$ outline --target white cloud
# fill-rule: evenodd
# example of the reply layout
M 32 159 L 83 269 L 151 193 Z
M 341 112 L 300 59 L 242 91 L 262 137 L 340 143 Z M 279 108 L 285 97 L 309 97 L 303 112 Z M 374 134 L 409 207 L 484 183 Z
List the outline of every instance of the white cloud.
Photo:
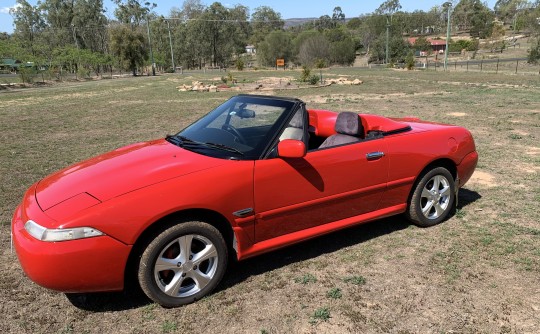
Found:
M 0 9 L 0 13 L 5 14 L 10 14 L 10 11 L 21 7 L 21 5 L 20 4 L 16 4 L 11 7 L 1 7 Z

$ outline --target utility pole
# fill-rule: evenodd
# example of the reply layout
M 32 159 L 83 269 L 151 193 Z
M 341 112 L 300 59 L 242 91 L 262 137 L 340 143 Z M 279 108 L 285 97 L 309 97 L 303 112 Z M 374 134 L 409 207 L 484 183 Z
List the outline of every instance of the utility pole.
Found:
M 152 65 L 152 75 L 154 76 L 156 75 L 155 70 L 155 65 L 153 56 L 151 38 L 149 24 L 149 20 L 150 22 L 148 15 L 147 16 L 147 31 L 149 43 L 149 47 L 151 59 Z
M 387 14 L 386 19 L 387 22 L 386 27 L 386 44 L 385 59 L 385 63 L 388 64 L 389 62 L 389 33 L 390 23 Z
M 450 10 L 452 6 L 452 2 L 446 2 L 442 5 L 447 7 L 447 27 L 446 46 L 445 51 L 444 68 L 445 72 L 447 70 L 448 60 L 449 43 L 450 37 L 451 22 L 450 21 Z
M 174 56 L 172 42 L 170 27 L 169 20 L 166 20 L 168 28 L 168 32 L 170 45 L 171 56 L 172 68 L 174 74 L 175 72 L 175 67 Z

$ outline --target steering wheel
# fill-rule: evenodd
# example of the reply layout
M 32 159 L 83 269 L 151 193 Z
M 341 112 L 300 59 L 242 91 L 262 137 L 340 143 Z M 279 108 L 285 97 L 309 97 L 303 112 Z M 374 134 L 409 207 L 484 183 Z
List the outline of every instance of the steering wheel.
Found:
M 243 135 L 233 126 L 229 124 L 224 124 L 222 128 L 224 130 L 230 133 L 235 136 L 238 142 L 242 144 L 246 144 L 246 141 Z

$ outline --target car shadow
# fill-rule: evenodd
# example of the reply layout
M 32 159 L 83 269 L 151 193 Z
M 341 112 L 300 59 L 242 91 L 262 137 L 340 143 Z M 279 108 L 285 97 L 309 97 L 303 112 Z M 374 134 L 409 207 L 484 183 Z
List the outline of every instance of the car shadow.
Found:
M 232 263 L 215 292 L 224 291 L 254 276 L 323 255 L 335 252 L 341 249 L 408 228 L 412 224 L 402 215 L 395 216 L 344 229 L 252 258 L 242 261 Z M 119 311 L 142 307 L 152 303 L 136 284 L 131 284 L 122 292 L 87 293 L 81 294 L 66 294 L 67 298 L 75 307 L 92 312 L 102 312 Z M 457 209 L 461 209 L 483 197 L 477 192 L 462 188 L 459 192 Z
M 459 191 L 458 202 L 457 209 L 461 210 L 461 209 L 470 204 L 473 203 L 482 198 L 480 194 L 475 191 L 470 190 L 465 188 L 461 188 Z

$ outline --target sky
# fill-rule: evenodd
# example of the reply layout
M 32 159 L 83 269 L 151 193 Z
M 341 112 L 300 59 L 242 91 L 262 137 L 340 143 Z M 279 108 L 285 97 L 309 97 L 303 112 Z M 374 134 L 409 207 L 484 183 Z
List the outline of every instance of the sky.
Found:
M 232 6 L 236 4 L 241 4 L 248 7 L 251 11 L 260 6 L 269 6 L 281 14 L 283 19 L 292 18 L 298 18 L 319 17 L 323 15 L 332 15 L 332 11 L 336 6 L 340 6 L 347 18 L 357 17 L 362 14 L 368 14 L 373 12 L 385 0 L 371 1 L 347 0 L 336 1 L 302 0 L 222 0 L 221 3 L 226 6 Z M 16 5 L 16 0 L 0 0 L 0 32 L 5 32 L 12 33 L 14 28 L 12 18 L 8 11 Z M 422 10 L 427 11 L 433 7 L 443 4 L 447 0 L 426 0 L 422 1 L 406 0 L 401 0 L 402 10 L 409 12 L 416 10 Z M 167 16 L 172 7 L 181 7 L 183 0 L 151 0 L 158 5 L 155 10 L 158 14 Z M 105 0 L 106 15 L 110 18 L 114 18 L 113 12 L 115 7 L 111 0 Z M 490 8 L 493 8 L 496 0 L 485 1 Z M 202 0 L 204 4 L 209 5 L 216 0 Z M 38 0 L 27 0 L 30 4 L 35 5 Z

